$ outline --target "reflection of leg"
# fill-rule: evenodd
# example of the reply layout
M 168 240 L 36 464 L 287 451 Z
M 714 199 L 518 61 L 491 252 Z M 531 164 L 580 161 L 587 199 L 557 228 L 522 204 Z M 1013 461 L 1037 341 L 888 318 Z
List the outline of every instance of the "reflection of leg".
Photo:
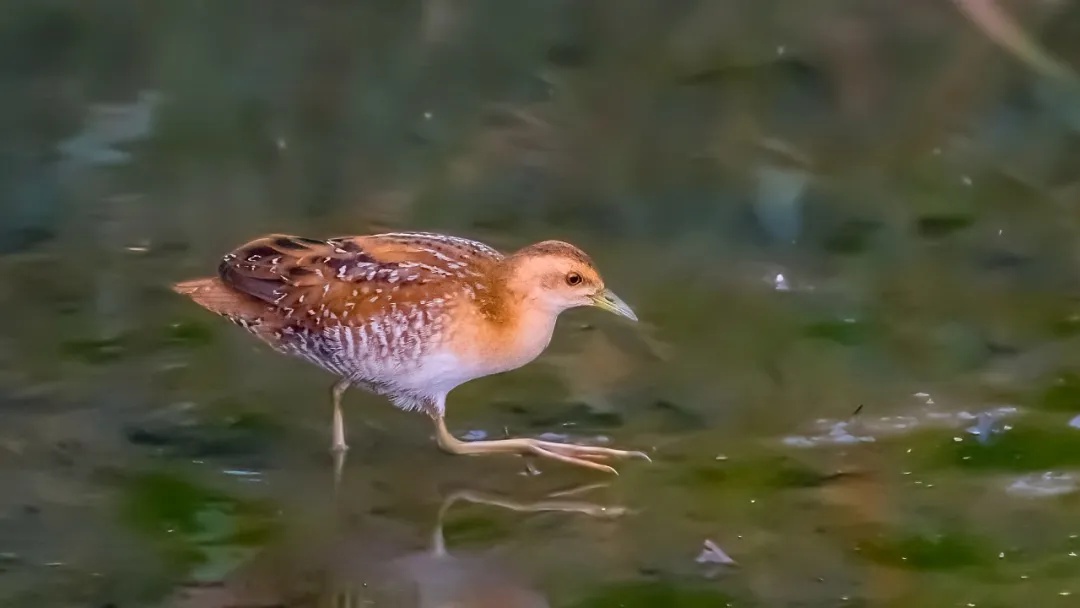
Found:
M 452 493 L 444 503 L 444 510 L 458 500 L 499 507 L 518 512 L 575 512 L 597 517 L 617 517 L 628 513 L 628 508 L 621 506 L 607 506 L 585 501 L 561 500 L 547 500 L 524 502 L 495 494 L 474 490 L 464 489 Z M 582 491 L 599 487 L 599 484 L 592 484 L 578 490 Z
M 350 387 L 351 383 L 350 379 L 344 378 L 335 383 L 331 389 L 333 405 L 332 444 L 331 449 L 335 452 L 345 452 L 348 448 L 345 441 L 345 435 L 343 417 L 341 409 L 341 402 L 342 396 L 346 390 Z
M 585 446 L 523 438 L 477 441 L 460 441 L 448 432 L 443 415 L 435 415 L 434 419 L 436 424 L 436 438 L 439 446 L 449 453 L 466 455 L 499 454 L 533 455 L 560 461 L 565 463 L 617 474 L 615 469 L 607 465 L 596 462 L 616 458 L 639 458 L 650 460 L 645 453 L 634 451 L 626 451 L 594 446 Z
M 575 512 L 597 517 L 618 517 L 627 513 L 628 509 L 622 506 L 606 506 L 585 501 L 551 500 L 524 502 L 493 493 L 468 489 L 463 489 L 452 492 L 444 498 L 438 512 L 436 526 L 432 540 L 432 549 L 436 554 L 445 555 L 446 551 L 443 530 L 444 518 L 450 507 L 459 501 L 463 501 L 508 509 L 517 512 Z M 558 493 L 560 495 L 577 494 L 606 485 L 604 484 L 591 484 Z
M 343 468 L 347 453 L 346 450 L 332 450 L 332 454 L 334 471 L 334 484 L 335 496 L 340 488 L 340 487 Z

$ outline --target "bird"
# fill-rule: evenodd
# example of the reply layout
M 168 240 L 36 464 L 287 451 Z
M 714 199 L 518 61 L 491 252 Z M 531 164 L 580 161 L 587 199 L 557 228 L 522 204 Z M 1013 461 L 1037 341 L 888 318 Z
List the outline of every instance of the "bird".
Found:
M 644 452 L 525 438 L 465 441 L 448 432 L 445 420 L 447 394 L 470 380 L 519 368 L 537 358 L 549 346 L 558 316 L 569 308 L 593 306 L 637 322 L 637 315 L 605 283 L 592 259 L 578 247 L 559 239 L 537 242 L 506 254 L 475 240 L 434 232 L 389 232 L 377 234 L 316 239 L 275 233 L 254 239 L 222 256 L 216 275 L 173 283 L 172 290 L 245 329 L 277 352 L 305 360 L 337 376 L 330 390 L 332 403 L 331 452 L 342 456 L 347 449 L 341 400 L 351 386 L 380 395 L 402 410 L 427 414 L 434 422 L 436 444 L 445 452 L 458 455 L 512 454 L 544 458 L 617 475 L 609 461 L 631 458 L 650 460 Z

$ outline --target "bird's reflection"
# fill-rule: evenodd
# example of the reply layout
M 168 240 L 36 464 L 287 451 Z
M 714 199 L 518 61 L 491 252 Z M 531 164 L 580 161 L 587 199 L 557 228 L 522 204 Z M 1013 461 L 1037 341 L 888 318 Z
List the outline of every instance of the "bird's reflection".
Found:
M 407 608 L 537 608 L 550 606 L 546 598 L 492 555 L 474 551 L 450 551 L 442 533 L 447 515 L 453 506 L 463 502 L 497 507 L 522 513 L 543 512 L 566 512 L 613 519 L 626 513 L 628 509 L 575 499 L 579 495 L 607 484 L 594 484 L 548 495 L 543 500 L 525 501 L 476 489 L 460 489 L 445 493 L 437 512 L 430 540 L 417 546 L 415 538 L 404 524 L 374 515 L 365 515 L 359 524 L 350 524 L 348 532 L 334 533 L 322 543 L 308 534 L 300 534 L 303 538 L 267 550 L 217 583 L 185 585 L 172 604 L 175 608 L 324 608 L 358 608 L 366 606 L 389 606 Z

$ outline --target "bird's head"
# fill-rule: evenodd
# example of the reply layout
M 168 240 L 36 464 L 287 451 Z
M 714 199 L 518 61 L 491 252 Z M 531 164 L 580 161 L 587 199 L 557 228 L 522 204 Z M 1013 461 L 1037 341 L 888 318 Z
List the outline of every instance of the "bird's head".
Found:
M 635 321 L 637 317 L 625 302 L 605 286 L 604 282 L 591 259 L 577 247 L 561 241 L 544 241 L 526 247 L 509 256 L 506 261 L 507 274 L 505 278 L 508 288 L 524 301 L 536 306 L 540 306 L 557 315 L 566 309 L 583 306 L 594 306 Z

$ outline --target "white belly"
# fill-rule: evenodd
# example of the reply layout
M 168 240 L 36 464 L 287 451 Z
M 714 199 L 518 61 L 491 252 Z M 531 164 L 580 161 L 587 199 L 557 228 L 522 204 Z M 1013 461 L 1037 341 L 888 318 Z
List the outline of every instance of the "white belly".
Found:
M 457 386 L 482 375 L 454 354 L 446 351 L 439 351 L 422 356 L 417 361 L 404 364 L 383 371 L 395 376 L 394 383 L 399 386 L 410 391 L 432 395 L 445 394 Z

